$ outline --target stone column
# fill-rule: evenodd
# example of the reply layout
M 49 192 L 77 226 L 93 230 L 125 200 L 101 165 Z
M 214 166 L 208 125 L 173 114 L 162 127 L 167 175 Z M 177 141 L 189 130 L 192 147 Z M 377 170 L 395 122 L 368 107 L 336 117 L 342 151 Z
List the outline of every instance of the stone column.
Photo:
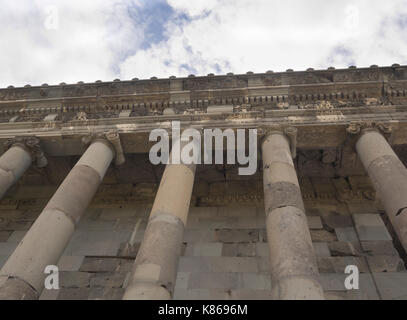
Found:
M 405 250 L 407 250 L 407 169 L 399 159 L 385 138 L 379 131 L 379 129 L 363 129 L 356 145 L 357 153 L 373 184 L 379 196 L 394 229 Z
M 267 134 L 262 144 L 263 170 L 263 178 L 267 234 L 270 253 L 272 288 L 274 298 L 284 300 L 301 299 L 306 300 L 310 299 L 315 300 L 324 299 L 323 291 L 318 281 L 318 270 L 316 260 L 298 181 L 292 158 L 293 153 L 290 149 L 290 141 L 291 146 L 295 145 L 296 128 L 290 128 L 285 131 L 289 136 L 285 135 L 283 131 L 272 131 Z
M 127 288 L 123 298 L 125 300 L 168 300 L 172 299 L 177 273 L 179 259 L 181 251 L 184 229 L 186 225 L 190 202 L 194 181 L 196 165 L 187 165 L 182 164 L 168 164 L 165 170 L 156 196 L 142 243 L 136 258 L 132 273 L 132 277 Z
M 92 199 L 106 172 L 114 156 L 114 150 L 107 140 L 96 140 L 91 144 L 78 162 L 65 179 L 21 242 L 0 271 L 0 300 L 14 300 L 37 299 L 43 289 L 45 276 L 44 271 L 47 265 L 56 265 L 72 235 L 76 225 Z
M 40 168 L 46 166 L 47 162 L 39 146 L 39 139 L 32 137 L 27 138 L 20 138 L 10 139 L 7 143 L 10 148 L 0 157 L 0 200 L 4 196 L 7 191 L 25 172 L 30 166 L 35 159 L 37 159 L 37 164 Z

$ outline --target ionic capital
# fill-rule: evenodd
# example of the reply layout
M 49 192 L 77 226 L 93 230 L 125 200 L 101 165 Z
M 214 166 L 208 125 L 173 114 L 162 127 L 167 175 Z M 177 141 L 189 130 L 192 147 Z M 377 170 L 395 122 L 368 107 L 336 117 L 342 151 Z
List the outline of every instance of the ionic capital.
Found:
M 82 144 L 89 145 L 94 142 L 99 141 L 104 143 L 111 148 L 115 155 L 115 165 L 118 166 L 124 164 L 125 158 L 121 142 L 119 133 L 115 130 L 110 130 L 112 131 L 93 133 L 88 135 L 82 138 Z
M 346 130 L 349 135 L 357 140 L 363 134 L 370 131 L 374 131 L 378 132 L 384 136 L 389 143 L 391 143 L 393 135 L 393 128 L 391 123 L 387 122 L 360 121 L 356 121 L 350 123 Z
M 42 168 L 46 167 L 48 163 L 40 144 L 40 140 L 36 137 L 32 136 L 23 136 L 19 137 L 15 137 L 7 140 L 4 144 L 7 150 L 14 146 L 18 146 L 22 148 L 31 154 L 32 160 L 36 162 L 37 167 Z

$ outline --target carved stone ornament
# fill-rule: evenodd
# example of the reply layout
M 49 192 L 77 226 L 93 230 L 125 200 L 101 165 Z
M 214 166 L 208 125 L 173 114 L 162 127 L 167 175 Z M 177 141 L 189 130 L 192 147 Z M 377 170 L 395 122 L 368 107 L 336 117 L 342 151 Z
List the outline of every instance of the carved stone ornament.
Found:
M 15 137 L 11 139 L 8 139 L 4 144 L 7 150 L 8 149 L 17 145 L 23 148 L 29 152 L 30 152 L 32 157 L 33 161 L 35 160 L 37 166 L 40 168 L 47 166 L 48 162 L 41 148 L 40 144 L 40 140 L 36 137 L 30 136 L 32 137 Z
M 115 130 L 110 130 L 112 131 L 105 132 L 93 133 L 83 137 L 81 142 L 85 145 L 88 145 L 95 141 L 101 141 L 107 144 L 115 153 L 115 166 L 119 166 L 125 163 L 125 158 L 124 153 L 121 142 L 119 133 Z

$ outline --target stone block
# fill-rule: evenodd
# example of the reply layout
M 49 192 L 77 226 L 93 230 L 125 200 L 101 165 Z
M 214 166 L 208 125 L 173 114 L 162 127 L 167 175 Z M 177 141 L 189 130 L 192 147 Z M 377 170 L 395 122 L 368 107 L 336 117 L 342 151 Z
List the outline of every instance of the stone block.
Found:
M 359 290 L 353 290 L 351 291 L 328 291 L 324 292 L 325 299 L 328 300 L 369 300 L 368 295 L 365 293 Z
M 188 287 L 188 283 L 191 272 L 178 272 L 177 275 L 175 286 L 175 291 L 179 289 L 187 289 Z
M 321 217 L 317 216 L 307 216 L 308 226 L 311 229 L 323 229 L 322 220 L 321 222 Z
M 189 211 L 189 217 L 208 217 L 206 218 L 216 217 L 218 214 L 218 208 L 216 207 L 191 207 Z
M 331 193 L 335 193 L 336 190 L 334 184 L 332 183 L 332 179 L 326 178 L 312 178 L 311 181 L 314 189 L 317 194 L 324 194 Z
M 236 290 L 232 290 L 228 291 L 229 295 L 228 298 L 231 300 L 273 300 L 271 290 L 256 290 L 242 289 L 238 289 Z
M 328 230 L 310 230 L 311 237 L 313 242 L 328 242 L 337 241 L 337 237 L 336 237 L 335 233 L 327 231 Z
M 188 289 L 235 289 L 238 287 L 239 279 L 239 275 L 236 273 L 213 273 L 195 272 L 190 275 L 188 283 Z
M 126 289 L 120 288 L 114 288 L 106 287 L 108 288 L 93 287 L 95 288 L 91 288 L 89 293 L 88 300 L 121 300 L 124 294 L 125 290 Z
M 222 252 L 222 256 L 229 257 L 255 257 L 256 255 L 256 245 L 258 244 L 252 243 L 227 243 L 223 244 Z
M 257 290 L 271 290 L 271 277 L 269 274 L 251 273 L 243 273 L 239 274 L 239 282 L 238 287 L 242 289 Z
M 86 257 L 83 261 L 82 265 L 80 267 L 80 271 L 85 272 L 112 272 L 117 270 L 122 261 L 121 259 L 117 258 L 111 258 L 107 257 L 107 258 Z
M 39 298 L 39 300 L 49 300 L 49 301 L 53 300 L 57 300 L 60 290 L 49 290 L 44 288 Z
M 403 261 L 397 256 L 393 255 L 393 256 L 380 255 L 378 256 L 368 256 L 367 259 L 371 272 L 397 272 L 405 270 Z
M 122 287 L 123 284 L 126 277 L 127 273 L 117 272 L 103 272 L 101 273 L 96 273 L 91 276 L 90 281 L 90 286 L 93 287 L 114 288 L 118 288 Z
M 378 227 L 385 226 L 383 221 L 380 215 L 378 214 L 352 214 L 355 224 L 356 227 L 360 226 L 367 227 Z
M 368 273 L 369 271 L 366 261 L 363 257 L 333 257 L 321 258 L 317 258 L 318 268 L 321 273 L 344 273 L 346 267 L 350 265 L 354 265 L 358 267 L 360 273 Z
M 188 244 L 185 251 L 185 256 L 207 256 L 218 257 L 222 256 L 222 248 L 223 244 L 214 242 L 212 243 L 202 243 Z
M 13 231 L 11 235 L 7 241 L 8 242 L 12 242 L 17 243 L 21 242 L 21 241 L 24 237 L 26 235 L 27 231 Z
M 84 259 L 84 256 L 62 256 L 59 261 L 58 264 L 59 271 L 78 271 L 81 266 Z
M 57 300 L 87 300 L 90 294 L 91 290 L 90 288 L 61 288 L 58 295 Z
M 219 290 L 197 289 L 178 289 L 174 291 L 174 300 L 225 300 L 227 296 L 227 295 L 226 291 Z
M 225 243 L 230 243 L 253 242 L 258 242 L 259 240 L 259 230 L 257 229 L 217 229 L 219 230 L 215 230 L 215 236 L 217 240 L 217 241 Z
M 3 256 L 10 256 L 14 251 L 18 245 L 18 243 L 10 242 L 1 242 L 0 245 L 0 255 Z
M 256 258 L 242 257 L 181 257 L 179 262 L 178 271 L 183 272 L 211 272 L 215 273 L 220 272 L 244 272 L 249 273 L 258 271 L 258 262 Z
M 0 242 L 6 242 L 8 240 L 12 233 L 12 231 L 0 231 Z
M 270 256 L 269 245 L 268 243 L 257 243 L 256 245 L 255 243 L 256 251 L 256 256 L 263 257 L 268 257 Z
M 348 179 L 349 183 L 351 186 L 352 190 L 356 190 L 354 191 L 361 190 L 374 190 L 374 188 L 369 177 L 367 176 L 350 176 Z
M 191 289 L 187 290 L 181 289 L 174 292 L 174 300 L 241 300 L 272 300 L 272 295 L 270 290 L 257 290 L 239 289 L 233 290 L 211 289 Z
M 140 247 L 141 243 L 137 242 L 138 243 L 131 244 L 128 242 L 122 242 L 120 245 L 118 254 L 117 254 L 119 257 L 136 258 L 138 252 Z
M 376 285 L 379 292 L 383 300 L 407 300 L 407 272 L 399 272 L 395 273 L 389 272 L 387 273 L 374 273 L 372 274 L 375 280 Z
M 28 231 L 31 227 L 34 221 L 30 220 L 11 220 L 13 221 L 9 221 L 6 226 L 1 229 L 4 231 Z
M 335 231 L 338 241 L 346 242 L 350 242 L 357 241 L 359 240 L 354 228 L 352 227 L 348 227 L 344 228 L 336 228 Z
M 257 214 L 257 209 L 256 207 L 238 206 L 235 206 L 231 207 L 219 207 L 218 210 L 218 216 L 223 217 L 255 217 Z
M 330 213 L 331 214 L 327 214 L 323 215 L 322 219 L 324 224 L 328 227 L 332 229 L 339 228 L 353 227 L 353 222 L 351 216 L 347 215 L 343 215 Z
M 0 268 L 2 268 L 4 264 L 5 264 L 9 257 L 8 255 L 0 255 Z
M 96 230 L 111 230 L 115 229 L 116 221 L 109 221 L 97 220 L 85 219 L 81 219 L 77 227 L 77 229 Z
M 184 232 L 184 242 L 191 243 L 213 242 L 218 242 L 218 237 L 215 236 L 215 232 L 214 230 L 204 229 L 189 229 L 187 228 Z
M 328 246 L 332 256 L 336 257 L 337 256 L 341 257 L 346 256 L 361 256 L 363 255 L 362 250 L 358 242 L 354 241 L 356 242 L 332 242 L 328 244 Z
M 121 232 L 114 231 L 94 230 L 77 230 L 74 234 L 64 252 L 64 255 L 95 256 L 116 256 L 119 250 L 121 243 L 128 240 L 130 236 L 130 232 L 121 231 Z
M 82 272 L 69 272 L 61 271 L 60 273 L 59 271 L 60 283 L 60 287 L 63 288 L 84 288 L 89 286 L 91 274 L 90 273 Z
M 336 292 L 338 291 L 347 292 L 344 284 L 345 280 L 348 275 L 342 273 L 333 274 L 327 273 L 323 273 L 319 275 L 319 280 L 324 291 L 332 291 Z M 359 290 L 355 290 L 357 294 L 360 292 L 365 295 L 366 295 L 369 300 L 379 300 L 379 297 L 377 293 L 377 290 L 372 277 L 371 274 L 359 274 Z
M 368 214 L 372 213 L 374 214 L 378 213 L 377 208 L 374 202 L 375 201 L 357 201 L 353 202 L 348 202 L 347 204 L 349 212 L 353 214 Z
M 331 256 L 329 246 L 328 248 L 328 243 L 322 242 L 314 242 L 313 245 L 316 257 L 329 257 Z
M 270 274 L 270 258 L 268 257 L 258 257 L 258 268 L 260 273 L 265 273 Z
M 386 240 L 388 241 L 361 241 L 361 246 L 363 251 L 369 255 L 375 256 L 376 255 L 393 255 L 397 256 L 399 255 L 397 251 L 394 246 L 392 241 Z
M 392 240 L 392 238 L 389 233 L 386 227 L 384 226 L 357 226 L 356 228 L 360 241 L 381 241 Z

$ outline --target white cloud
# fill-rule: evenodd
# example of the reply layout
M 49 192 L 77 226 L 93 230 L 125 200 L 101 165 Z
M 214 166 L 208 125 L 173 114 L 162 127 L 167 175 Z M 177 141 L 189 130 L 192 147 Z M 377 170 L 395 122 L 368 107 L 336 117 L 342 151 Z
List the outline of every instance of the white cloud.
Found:
M 126 51 L 129 45 L 137 45 L 137 40 L 142 38 L 142 30 L 134 28 L 127 14 L 127 2 L 116 0 L 112 1 L 94 0 L 90 1 L 74 0 L 47 1 L 41 0 L 0 0 L 0 86 L 32 84 L 36 85 L 44 83 L 54 84 L 61 82 L 74 83 L 78 81 L 112 80 L 115 76 L 112 66 L 116 64 L 121 51 Z
M 168 41 L 156 44 L 129 57 L 121 66 L 122 77 L 128 77 L 136 72 L 142 77 L 155 76 L 166 77 L 170 75 L 187 75 L 188 71 L 181 66 L 188 65 L 201 75 L 217 71 L 216 64 L 220 67 L 222 73 L 228 72 L 243 73 L 247 71 L 263 72 L 270 69 L 280 71 L 290 68 L 302 70 L 308 67 L 325 68 L 331 65 L 338 67 L 347 67 L 351 62 L 364 67 L 372 64 L 387 65 L 395 62 L 407 64 L 407 39 L 396 19 L 402 14 L 407 14 L 407 0 L 384 1 L 376 0 L 343 1 L 337 2 L 322 0 L 287 0 L 283 2 L 274 0 L 206 1 L 169 0 L 174 9 L 196 18 L 181 28 L 169 23 L 167 27 L 169 34 Z M 208 10 L 212 10 L 210 14 L 204 15 Z
M 193 73 L 200 75 L 231 72 L 242 73 L 247 71 L 262 72 L 269 70 L 281 71 L 290 68 L 302 70 L 308 67 L 325 68 L 329 66 L 344 67 L 351 63 L 361 66 L 368 66 L 372 64 L 389 65 L 395 62 L 407 65 L 407 0 L 345 0 L 341 1 L 311 0 L 255 0 L 166 0 L 183 23 L 179 24 L 180 19 L 171 19 L 163 24 L 165 38 L 146 47 L 146 25 L 130 16 L 128 9 L 136 7 L 141 10 L 148 4 L 163 0 L 53 0 L 0 0 L 0 86 L 33 84 L 86 81 L 109 80 L 119 77 L 123 79 L 158 77 L 183 76 Z M 58 19 L 53 19 L 52 14 L 55 7 L 58 12 Z M 161 21 L 155 15 L 148 21 Z M 404 15 L 404 30 L 399 18 Z

